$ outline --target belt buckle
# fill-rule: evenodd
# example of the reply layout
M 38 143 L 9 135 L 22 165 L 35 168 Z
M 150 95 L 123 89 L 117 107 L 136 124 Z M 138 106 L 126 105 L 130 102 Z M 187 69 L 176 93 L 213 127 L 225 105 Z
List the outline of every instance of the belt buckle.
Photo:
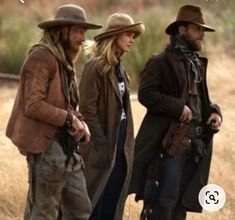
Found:
M 196 136 L 200 136 L 202 133 L 202 127 L 200 126 L 196 127 L 195 130 Z

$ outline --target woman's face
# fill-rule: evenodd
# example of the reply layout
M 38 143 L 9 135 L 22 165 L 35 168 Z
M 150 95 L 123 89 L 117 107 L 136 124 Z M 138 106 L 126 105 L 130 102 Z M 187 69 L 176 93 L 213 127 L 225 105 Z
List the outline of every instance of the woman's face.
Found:
M 117 45 L 123 52 L 127 52 L 131 49 L 130 48 L 133 44 L 135 39 L 135 35 L 137 35 L 133 32 L 124 32 L 120 34 L 119 34 L 117 38 Z

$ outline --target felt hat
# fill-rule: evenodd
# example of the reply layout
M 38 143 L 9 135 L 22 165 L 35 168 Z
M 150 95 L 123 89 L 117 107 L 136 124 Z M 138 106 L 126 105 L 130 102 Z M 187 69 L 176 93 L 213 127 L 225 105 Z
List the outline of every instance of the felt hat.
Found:
M 46 29 L 53 27 L 71 25 L 79 25 L 87 29 L 98 29 L 102 27 L 102 25 L 93 24 L 88 22 L 87 21 L 85 12 L 83 8 L 77 5 L 73 4 L 67 4 L 59 7 L 56 12 L 54 19 L 52 20 L 45 21 L 38 24 L 38 27 L 45 30 Z
M 175 21 L 169 25 L 168 26 L 165 31 L 165 33 L 169 35 L 173 35 L 176 31 L 179 26 L 182 25 L 189 23 L 197 24 L 198 25 L 205 28 L 204 29 L 205 31 L 214 32 L 215 30 L 211 27 L 205 24 L 205 19 L 204 21 L 203 15 L 201 11 L 201 8 L 196 6 L 190 5 L 183 5 L 179 10 Z
M 108 17 L 106 24 L 105 31 L 99 34 L 94 37 L 94 40 L 97 41 L 101 39 L 109 37 L 120 33 L 127 32 L 132 32 L 136 33 L 136 37 L 137 37 L 145 31 L 145 27 L 142 22 L 139 22 L 135 23 L 131 16 L 127 14 L 123 13 L 114 13 Z

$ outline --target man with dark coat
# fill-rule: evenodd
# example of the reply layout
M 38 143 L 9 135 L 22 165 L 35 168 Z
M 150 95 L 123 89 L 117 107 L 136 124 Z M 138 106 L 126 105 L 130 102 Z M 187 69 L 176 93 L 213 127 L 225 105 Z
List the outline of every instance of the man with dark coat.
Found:
M 160 54 L 155 54 L 150 58 L 141 74 L 139 93 L 139 101 L 147 108 L 147 112 L 144 118 L 136 138 L 136 142 L 134 164 L 132 180 L 130 187 L 130 193 L 136 193 L 136 200 L 144 199 L 144 208 L 141 215 L 141 219 L 164 220 L 182 220 L 186 219 L 186 211 L 201 212 L 202 208 L 198 201 L 198 194 L 201 188 L 207 184 L 212 152 L 212 142 L 213 134 L 217 132 L 221 125 L 222 118 L 219 107 L 210 101 L 207 86 L 206 77 L 207 59 L 198 56 L 196 52 L 201 50 L 205 30 L 212 32 L 215 30 L 206 25 L 200 8 L 192 5 L 183 5 L 179 11 L 176 20 L 166 28 L 166 34 L 170 35 L 170 45 Z
M 64 220 L 74 219 L 87 220 L 91 213 L 91 204 L 87 193 L 83 162 L 78 150 L 78 141 L 82 139 L 87 144 L 90 139 L 90 135 L 89 130 L 81 115 L 77 110 L 78 102 L 78 98 L 75 71 L 73 65 L 78 55 L 85 37 L 86 30 L 99 28 L 102 26 L 89 23 L 86 20 L 84 9 L 76 5 L 68 4 L 58 8 L 54 19 L 40 23 L 38 26 L 44 30 L 42 38 L 38 43 L 31 48 L 27 57 L 21 69 L 20 76 L 20 82 L 12 113 L 10 117 L 6 131 L 6 134 L 18 148 L 21 153 L 26 156 L 29 170 L 29 188 L 27 202 L 24 220 L 56 220 L 58 216 L 58 209 L 60 208 Z

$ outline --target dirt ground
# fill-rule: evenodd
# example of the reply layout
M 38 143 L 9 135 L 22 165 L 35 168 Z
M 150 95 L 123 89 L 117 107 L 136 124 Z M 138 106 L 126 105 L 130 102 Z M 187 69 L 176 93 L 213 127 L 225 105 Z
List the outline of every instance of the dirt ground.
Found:
M 230 220 L 235 219 L 235 178 L 234 174 L 235 162 L 235 143 L 233 142 L 235 130 L 235 115 L 234 111 L 235 107 L 235 77 L 233 76 L 235 67 L 235 63 L 226 57 L 220 57 L 215 59 L 211 58 L 208 77 L 210 93 L 212 100 L 221 106 L 223 113 L 223 125 L 220 133 L 216 135 L 214 143 L 214 151 L 212 161 L 209 183 L 213 183 L 221 186 L 225 190 L 227 198 L 225 206 L 217 212 L 208 212 L 204 211 L 203 214 L 193 214 L 189 213 L 189 220 Z M 0 101 L 1 105 L 0 118 L 0 220 L 17 220 L 22 219 L 27 188 L 27 168 L 25 158 L 18 153 L 17 149 L 5 136 L 5 129 L 14 100 L 16 92 L 16 87 L 0 86 Z M 139 215 L 142 207 L 142 202 L 135 203 L 133 194 L 127 198 L 124 217 L 125 220 L 132 220 L 139 219 Z M 134 116 L 135 134 L 137 132 L 146 110 L 136 101 L 133 101 L 132 104 Z

